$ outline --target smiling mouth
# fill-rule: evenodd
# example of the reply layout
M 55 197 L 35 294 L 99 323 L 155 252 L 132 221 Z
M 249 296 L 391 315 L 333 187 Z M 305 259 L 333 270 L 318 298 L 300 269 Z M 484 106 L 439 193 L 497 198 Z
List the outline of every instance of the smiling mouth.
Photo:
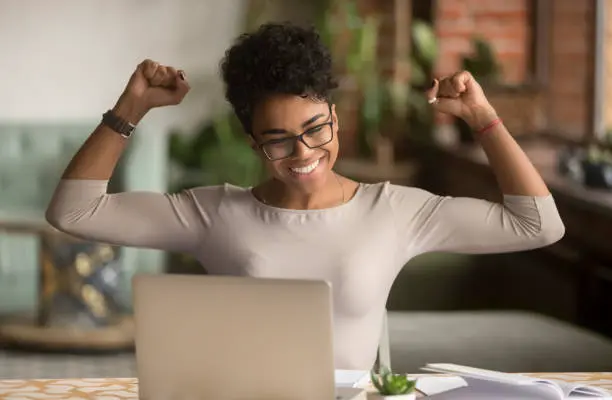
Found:
M 309 174 L 316 169 L 320 162 L 320 159 L 317 159 L 317 160 L 307 166 L 294 168 L 290 168 L 291 172 L 298 174 L 305 175 Z

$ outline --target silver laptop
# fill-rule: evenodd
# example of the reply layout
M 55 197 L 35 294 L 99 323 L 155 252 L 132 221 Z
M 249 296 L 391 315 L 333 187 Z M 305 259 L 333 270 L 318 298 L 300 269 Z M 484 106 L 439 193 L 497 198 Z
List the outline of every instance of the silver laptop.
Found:
M 321 281 L 270 279 L 220 276 L 165 275 L 137 275 L 133 281 L 134 308 L 136 331 L 136 356 L 140 398 L 149 400 L 166 399 L 204 399 L 227 400 L 261 399 L 332 400 L 335 396 L 332 323 L 332 302 L 330 285 Z

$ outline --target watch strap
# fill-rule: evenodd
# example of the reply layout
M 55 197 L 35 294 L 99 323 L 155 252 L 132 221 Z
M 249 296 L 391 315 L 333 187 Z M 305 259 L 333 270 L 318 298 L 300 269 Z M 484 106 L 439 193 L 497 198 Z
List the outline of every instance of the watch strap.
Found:
M 112 110 L 108 110 L 108 111 L 104 113 L 102 119 L 102 123 L 125 138 L 129 138 L 135 130 L 136 126 L 128 121 L 116 115 Z

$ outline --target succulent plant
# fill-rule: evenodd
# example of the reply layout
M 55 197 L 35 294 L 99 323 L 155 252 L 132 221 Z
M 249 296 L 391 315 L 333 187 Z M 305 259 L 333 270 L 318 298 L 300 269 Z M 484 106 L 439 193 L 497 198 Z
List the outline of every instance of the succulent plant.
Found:
M 416 387 L 416 380 L 410 378 L 404 374 L 396 374 L 386 367 L 382 367 L 378 374 L 374 372 L 374 370 L 371 371 L 371 379 L 373 384 L 380 394 L 386 396 L 400 395 L 409 394 L 415 391 Z

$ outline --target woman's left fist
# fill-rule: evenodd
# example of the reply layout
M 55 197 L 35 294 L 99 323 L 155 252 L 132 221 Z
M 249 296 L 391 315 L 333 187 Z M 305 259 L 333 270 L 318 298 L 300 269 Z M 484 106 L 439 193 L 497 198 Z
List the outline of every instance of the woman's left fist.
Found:
M 470 73 L 466 71 L 462 71 L 441 79 L 440 80 L 434 79 L 432 86 L 426 93 L 427 98 L 429 102 L 437 111 L 455 116 L 462 119 L 468 123 L 473 129 L 477 130 L 487 125 L 497 117 L 495 110 L 490 104 L 485 95 L 482 88 Z

